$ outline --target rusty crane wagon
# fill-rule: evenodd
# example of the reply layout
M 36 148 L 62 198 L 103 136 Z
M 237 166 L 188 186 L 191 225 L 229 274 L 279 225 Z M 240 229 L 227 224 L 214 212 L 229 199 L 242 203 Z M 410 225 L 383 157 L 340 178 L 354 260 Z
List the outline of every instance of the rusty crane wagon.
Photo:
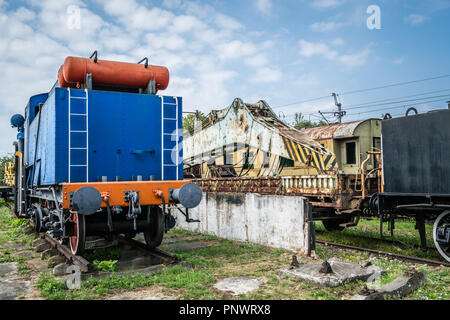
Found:
M 362 161 L 356 172 L 349 173 L 342 170 L 335 153 L 331 151 L 328 145 L 319 143 L 305 133 L 295 129 L 281 121 L 265 101 L 261 101 L 255 104 L 244 103 L 241 99 L 235 99 L 232 105 L 222 110 L 212 111 L 205 122 L 197 125 L 194 131 L 185 134 L 183 146 L 184 152 L 184 168 L 185 176 L 191 179 L 201 187 L 204 192 L 233 192 L 287 195 L 308 197 L 313 206 L 315 219 L 323 221 L 326 228 L 330 230 L 342 229 L 356 224 L 354 220 L 369 206 L 366 200 L 368 194 L 376 189 L 380 178 L 373 166 L 376 161 L 371 160 L 372 167 L 368 166 L 369 176 L 364 167 L 372 157 L 376 157 L 378 153 L 368 149 L 368 160 Z

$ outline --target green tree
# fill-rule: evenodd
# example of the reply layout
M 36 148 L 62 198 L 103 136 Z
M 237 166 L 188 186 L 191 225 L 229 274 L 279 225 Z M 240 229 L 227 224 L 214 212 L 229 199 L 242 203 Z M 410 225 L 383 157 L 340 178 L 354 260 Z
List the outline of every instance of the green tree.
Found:
M 295 116 L 295 122 L 293 125 L 294 128 L 298 130 L 300 130 L 306 128 L 312 128 L 325 126 L 329 125 L 325 122 L 323 121 L 317 122 L 319 123 L 314 122 L 304 119 L 304 115 L 303 117 L 302 113 L 296 113 Z
M 187 131 L 192 134 L 194 133 L 195 122 L 197 121 L 204 122 L 207 118 L 204 113 L 201 112 L 197 110 L 195 114 L 188 114 L 187 116 L 183 117 L 183 129 Z
M 7 155 L 0 158 L 0 185 L 5 185 L 4 179 L 5 173 L 5 167 L 6 163 L 15 161 L 14 155 L 10 154 Z

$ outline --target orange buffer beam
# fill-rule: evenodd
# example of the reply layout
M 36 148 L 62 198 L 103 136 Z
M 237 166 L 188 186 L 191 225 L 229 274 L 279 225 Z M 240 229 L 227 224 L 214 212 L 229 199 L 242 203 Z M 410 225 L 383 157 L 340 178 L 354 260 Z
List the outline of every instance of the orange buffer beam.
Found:
M 63 188 L 63 209 L 70 209 L 69 200 L 70 193 L 74 192 L 83 187 L 92 187 L 96 189 L 101 193 L 108 193 L 110 196 L 109 200 L 110 206 L 123 206 L 121 207 L 129 206 L 129 203 L 124 201 L 124 195 L 125 191 L 139 191 L 140 202 L 142 206 L 151 205 L 162 205 L 162 200 L 153 192 L 160 190 L 163 194 L 167 205 L 168 204 L 169 194 L 169 189 L 177 189 L 190 182 L 191 181 L 134 181 L 130 182 L 109 182 L 87 183 L 68 183 L 62 184 Z M 105 201 L 102 201 L 102 207 L 106 207 Z

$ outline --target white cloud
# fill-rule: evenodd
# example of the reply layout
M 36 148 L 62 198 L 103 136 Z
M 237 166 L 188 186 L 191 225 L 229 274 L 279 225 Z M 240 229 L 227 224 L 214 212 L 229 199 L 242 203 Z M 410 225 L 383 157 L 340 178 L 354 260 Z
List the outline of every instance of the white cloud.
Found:
M 333 59 L 337 56 L 337 52 L 336 51 L 331 49 L 325 44 L 321 42 L 316 43 L 310 42 L 304 40 L 300 40 L 299 42 L 300 46 L 300 53 L 302 56 L 309 57 L 316 55 L 321 55 L 328 59 Z
M 398 65 L 403 64 L 406 59 L 405 57 L 401 57 L 401 58 L 396 59 L 392 61 L 393 64 L 397 64 Z
M 345 25 L 344 23 L 336 22 L 317 22 L 310 25 L 310 29 L 317 32 L 327 32 L 336 30 L 344 26 Z
M 311 2 L 311 6 L 315 8 L 320 8 L 320 9 L 337 7 L 343 4 L 345 2 L 342 0 L 314 0 Z
M 217 54 L 221 60 L 235 59 L 245 57 L 256 53 L 257 49 L 255 45 L 251 43 L 245 43 L 241 41 L 237 40 L 232 41 L 220 43 L 216 48 L 217 50 Z
M 264 54 L 256 54 L 245 59 L 245 62 L 249 65 L 255 67 L 260 67 L 266 65 L 269 61 L 266 55 Z
M 277 69 L 266 67 L 265 67 L 258 70 L 257 70 L 256 74 L 252 76 L 251 81 L 251 82 L 258 83 L 272 83 L 280 81 L 282 78 L 282 72 Z
M 404 19 L 404 21 L 413 25 L 415 25 L 423 23 L 426 19 L 427 18 L 423 15 L 417 14 L 412 14 L 410 15 Z
M 317 43 L 300 40 L 299 42 L 300 48 L 299 52 L 301 56 L 308 57 L 317 56 L 321 56 L 329 60 L 337 61 L 347 66 L 353 67 L 360 66 L 365 64 L 369 55 L 371 52 L 367 47 L 360 52 L 340 55 L 336 50 L 332 49 L 326 44 L 322 42 L 317 42 Z M 336 39 L 331 43 L 335 44 L 337 39 Z M 338 44 L 342 41 L 338 40 L 337 42 Z
M 242 29 L 243 27 L 243 25 L 236 20 L 230 17 L 219 13 L 219 14 L 216 15 L 214 21 L 217 26 L 221 28 L 235 30 Z
M 352 67 L 361 66 L 365 64 L 369 55 L 371 52 L 367 47 L 360 52 L 352 54 L 345 55 L 339 56 L 338 60 L 342 63 L 348 66 Z
M 334 46 L 341 46 L 346 42 L 341 38 L 337 38 L 335 39 L 331 42 Z
M 272 8 L 272 4 L 271 0 L 256 0 L 256 2 L 255 4 L 258 10 L 263 13 L 265 14 L 269 14 L 271 12 Z
M 313 73 L 309 73 L 302 75 L 295 80 L 295 83 L 300 86 L 316 86 L 320 84 L 320 80 L 317 74 Z
M 182 1 L 180 0 L 164 0 L 162 4 L 166 7 L 170 9 L 175 9 L 181 7 L 182 3 Z
M 169 31 L 177 33 L 184 33 L 191 32 L 197 29 L 204 28 L 205 26 L 200 20 L 192 16 L 182 15 L 177 17 L 173 18 L 172 24 L 170 27 Z
M 35 14 L 34 12 L 24 7 L 19 7 L 13 15 L 15 19 L 16 18 L 20 21 L 29 21 L 34 19 L 36 15 Z M 1 4 L 0 2 L 0 6 L 1 8 Z

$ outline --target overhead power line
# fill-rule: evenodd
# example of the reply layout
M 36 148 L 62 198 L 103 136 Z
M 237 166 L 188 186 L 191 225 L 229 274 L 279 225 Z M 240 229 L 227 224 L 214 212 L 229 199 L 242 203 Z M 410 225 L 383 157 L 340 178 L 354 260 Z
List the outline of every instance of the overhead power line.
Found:
M 436 99 L 438 100 L 433 100 L 425 101 L 418 103 L 405 105 L 389 107 L 385 108 L 375 109 L 377 110 L 364 111 L 356 113 L 351 113 L 347 115 L 357 115 L 371 113 L 379 111 L 391 110 L 400 108 L 404 108 L 413 106 L 417 106 L 422 104 L 425 103 L 440 102 L 444 101 L 444 102 L 448 99 Z
M 406 104 L 408 105 L 402 104 L 397 106 L 393 106 L 381 108 L 373 110 L 364 111 L 360 112 L 348 113 L 347 116 L 353 116 L 357 115 L 368 114 L 381 111 L 388 111 L 403 108 L 411 107 L 420 105 L 425 103 L 440 102 L 447 102 L 447 101 L 450 97 L 449 95 L 445 96 L 442 97 L 449 97 L 444 99 L 445 98 L 429 100 L 411 104 Z M 307 116 L 312 116 L 321 119 L 321 116 L 319 116 L 316 111 L 315 113 L 302 113 L 302 115 Z M 295 114 L 290 114 L 285 117 L 285 119 L 289 119 L 295 116 Z M 432 97 L 428 97 L 427 99 L 434 98 Z
M 433 77 L 422 79 L 405 82 L 401 82 L 382 86 L 365 89 L 358 90 L 341 93 L 340 95 L 346 95 L 364 92 L 382 89 L 399 86 L 405 85 L 422 82 L 433 80 L 441 79 L 443 78 L 450 77 L 450 74 L 445 74 L 447 75 L 444 75 Z
M 365 108 L 381 106 L 388 105 L 396 104 L 401 103 L 407 103 L 419 101 L 424 100 L 437 98 L 441 98 L 450 97 L 449 93 L 445 95 L 433 96 L 428 97 L 420 98 L 405 100 L 394 101 L 390 102 L 377 104 L 373 104 L 362 106 L 354 107 L 350 108 L 346 108 L 346 110 L 350 110 L 361 109 Z
M 423 93 L 410 95 L 398 97 L 387 98 L 385 99 L 368 102 L 355 104 L 353 105 L 349 105 L 348 104 L 347 109 L 353 108 L 351 107 L 356 107 L 374 104 L 376 103 L 393 101 L 393 100 L 422 96 L 437 93 L 448 91 L 450 91 L 450 87 L 449 89 L 446 89 L 431 91 Z
M 384 89 L 393 87 L 400 86 L 417 83 L 434 80 L 450 77 L 450 74 L 446 74 L 444 75 L 426 78 L 410 81 L 394 83 L 381 86 L 351 91 L 345 92 L 339 94 L 340 96 L 372 91 Z M 276 109 L 290 106 L 302 104 L 308 102 L 313 102 L 332 97 L 332 95 L 325 95 L 325 96 L 314 98 L 298 101 L 282 105 L 272 107 L 272 109 Z

